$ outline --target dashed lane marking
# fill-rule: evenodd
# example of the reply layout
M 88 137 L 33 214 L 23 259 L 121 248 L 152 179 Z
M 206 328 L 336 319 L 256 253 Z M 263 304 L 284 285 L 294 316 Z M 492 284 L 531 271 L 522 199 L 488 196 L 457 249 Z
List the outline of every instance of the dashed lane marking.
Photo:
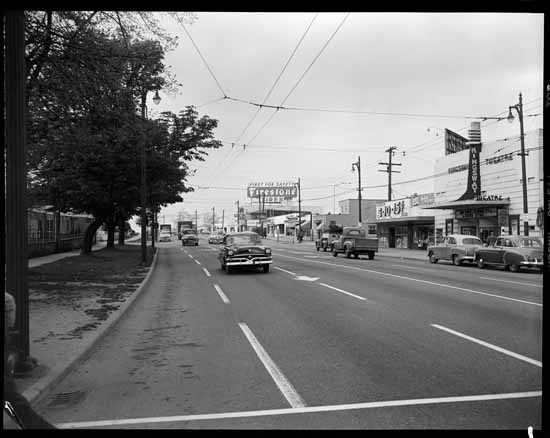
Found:
M 200 265 L 202 264 L 197 260 L 195 258 L 195 262 Z
M 276 269 L 287 273 L 291 275 L 296 275 L 296 274 L 290 271 L 277 267 L 273 267 L 273 269 Z
M 301 408 L 306 406 L 303 400 L 289 381 L 271 358 L 245 323 L 239 323 L 239 326 L 248 340 L 264 366 L 267 370 L 286 399 L 293 408 Z
M 87 428 L 143 424 L 166 423 L 207 420 L 220 420 L 234 418 L 244 418 L 299 414 L 314 414 L 324 412 L 331 412 L 379 408 L 452 403 L 477 402 L 512 399 L 535 398 L 542 397 L 542 391 L 523 392 L 461 396 L 383 401 L 346 404 L 279 409 L 248 411 L 205 414 L 184 415 L 174 416 L 92 421 L 84 422 L 62 423 L 56 425 L 59 429 L 80 428 Z
M 438 283 L 420 279 L 382 272 L 353 266 L 324 262 L 316 260 L 311 260 L 303 258 L 291 257 L 293 256 L 278 255 L 281 257 L 304 261 L 312 263 L 323 264 L 342 268 L 374 273 L 377 274 L 421 283 L 444 287 L 465 292 L 488 296 L 500 299 L 506 300 L 543 307 L 543 304 L 517 299 L 473 290 L 450 285 L 442 283 Z
M 359 296 L 349 292 L 343 290 L 327 284 L 323 283 L 318 283 L 321 284 L 321 285 L 339 292 L 342 293 L 349 295 L 356 298 L 360 300 L 365 300 L 366 302 L 366 298 Z
M 511 351 L 497 346 L 461 333 L 437 324 L 430 324 L 434 327 L 447 332 L 479 344 L 494 350 L 518 359 L 532 364 L 542 368 L 542 362 L 538 361 Z
M 214 287 L 220 296 L 222 300 L 225 304 L 230 304 L 229 300 L 222 290 L 219 285 L 215 284 L 214 283 Z
M 203 267 L 203 270 L 208 277 L 211 277 L 211 275 L 207 269 Z

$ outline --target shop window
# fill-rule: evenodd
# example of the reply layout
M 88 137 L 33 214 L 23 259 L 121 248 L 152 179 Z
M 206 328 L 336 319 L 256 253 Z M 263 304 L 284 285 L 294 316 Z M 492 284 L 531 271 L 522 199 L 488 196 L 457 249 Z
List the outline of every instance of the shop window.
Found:
M 375 225 L 368 225 L 367 227 L 367 231 L 368 235 L 376 235 L 377 233 L 377 226 Z
M 453 234 L 453 219 L 446 219 L 445 222 L 445 235 Z

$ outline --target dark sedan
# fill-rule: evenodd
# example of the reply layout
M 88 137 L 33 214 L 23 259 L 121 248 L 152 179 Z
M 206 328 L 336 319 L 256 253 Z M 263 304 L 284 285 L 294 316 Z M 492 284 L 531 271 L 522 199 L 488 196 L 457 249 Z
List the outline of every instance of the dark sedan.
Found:
M 221 266 L 228 274 L 238 267 L 261 267 L 264 273 L 269 272 L 269 268 L 272 263 L 272 256 L 270 248 L 262 244 L 260 236 L 254 232 L 236 232 L 224 235 L 223 246 L 218 256 Z
M 475 257 L 478 267 L 482 269 L 489 265 L 503 266 L 507 270 L 514 272 L 518 271 L 522 268 L 537 268 L 542 271 L 543 263 L 543 247 L 542 242 L 539 238 L 527 236 L 511 236 L 499 236 L 495 241 L 493 245 L 480 248 L 476 250 Z

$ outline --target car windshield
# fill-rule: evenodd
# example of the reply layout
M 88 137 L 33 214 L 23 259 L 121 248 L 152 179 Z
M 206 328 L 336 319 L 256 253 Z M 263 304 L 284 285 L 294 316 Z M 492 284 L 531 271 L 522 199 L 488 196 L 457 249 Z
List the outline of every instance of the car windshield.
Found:
M 227 237 L 226 242 L 227 245 L 240 244 L 260 244 L 261 240 L 259 236 L 255 235 L 234 235 L 236 236 L 231 236 Z
M 196 234 L 194 230 L 184 230 L 183 233 L 185 235 L 192 234 L 192 235 Z
M 519 246 L 522 247 L 529 247 L 540 248 L 543 246 L 542 245 L 539 239 L 520 239 L 519 242 Z
M 464 238 L 462 241 L 463 244 L 468 245 L 482 245 L 482 241 L 478 238 Z

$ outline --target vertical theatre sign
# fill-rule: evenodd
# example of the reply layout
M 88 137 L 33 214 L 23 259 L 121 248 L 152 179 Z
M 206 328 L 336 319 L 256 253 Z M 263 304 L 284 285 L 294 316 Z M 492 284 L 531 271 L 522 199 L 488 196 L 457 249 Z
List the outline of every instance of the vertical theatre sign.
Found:
M 281 203 L 286 200 L 295 199 L 298 195 L 298 186 L 296 182 L 254 182 L 248 184 L 247 191 L 247 197 L 253 199 L 261 199 L 263 202 L 271 204 Z
M 465 193 L 456 201 L 468 200 L 472 200 L 481 196 L 480 160 L 481 141 L 479 122 L 473 122 L 469 131 L 470 141 L 468 141 L 469 152 L 469 159 L 468 172 L 467 187 Z

